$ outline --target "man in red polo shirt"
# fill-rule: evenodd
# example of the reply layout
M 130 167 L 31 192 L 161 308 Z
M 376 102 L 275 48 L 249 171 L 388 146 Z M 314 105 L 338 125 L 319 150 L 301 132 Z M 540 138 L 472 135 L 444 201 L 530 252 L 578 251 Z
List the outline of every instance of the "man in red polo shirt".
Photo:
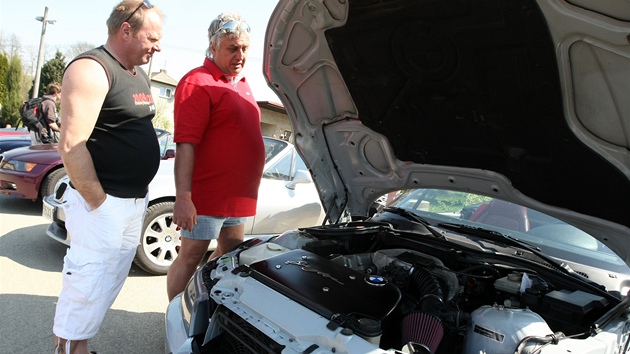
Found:
M 209 259 L 222 255 L 243 241 L 246 217 L 255 215 L 258 191 L 265 160 L 265 152 L 260 123 L 260 110 L 245 79 L 241 74 L 248 54 L 250 40 L 249 35 L 250 28 L 240 15 L 232 13 L 222 13 L 212 21 L 208 30 L 209 45 L 203 65 L 190 71 L 180 80 L 175 93 L 175 129 L 174 138 L 177 145 L 177 154 L 175 162 L 176 201 L 174 206 L 173 221 L 181 228 L 182 236 L 180 253 L 169 269 L 167 276 L 167 293 L 170 300 L 183 290 L 205 254 L 212 239 L 217 239 L 218 246 Z

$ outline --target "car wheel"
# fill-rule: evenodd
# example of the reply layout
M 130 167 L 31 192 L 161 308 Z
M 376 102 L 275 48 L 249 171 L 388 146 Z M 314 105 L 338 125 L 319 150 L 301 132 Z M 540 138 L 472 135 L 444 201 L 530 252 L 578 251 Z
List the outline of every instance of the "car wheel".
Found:
M 172 222 L 174 202 L 161 202 L 148 207 L 146 213 L 139 245 L 133 262 L 142 269 L 151 274 L 159 275 L 163 275 L 167 273 L 168 269 L 177 256 L 181 244 L 180 233 L 177 229 L 177 225 Z
M 65 168 L 61 167 L 49 173 L 43 180 L 41 184 L 40 191 L 40 198 L 43 198 L 54 193 L 55 185 L 56 187 L 57 182 L 67 174 Z

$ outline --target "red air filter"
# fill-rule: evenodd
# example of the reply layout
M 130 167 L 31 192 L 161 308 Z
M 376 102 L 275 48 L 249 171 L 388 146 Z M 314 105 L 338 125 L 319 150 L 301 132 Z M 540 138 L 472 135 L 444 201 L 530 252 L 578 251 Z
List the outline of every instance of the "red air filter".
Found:
M 403 320 L 402 327 L 402 342 L 405 346 L 408 342 L 413 342 L 421 344 L 427 347 L 431 353 L 435 353 L 443 337 L 444 331 L 440 320 L 434 316 L 427 313 L 418 312 L 408 314 Z

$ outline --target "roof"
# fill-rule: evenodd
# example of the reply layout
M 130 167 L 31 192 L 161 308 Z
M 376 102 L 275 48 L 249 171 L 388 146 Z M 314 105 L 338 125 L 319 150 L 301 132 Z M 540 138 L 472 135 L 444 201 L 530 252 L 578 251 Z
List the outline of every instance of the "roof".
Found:
M 168 85 L 175 86 L 177 86 L 178 82 L 178 81 L 174 79 L 167 75 L 167 71 L 164 69 L 162 69 L 158 72 L 151 73 L 151 81 L 154 81 Z
M 274 102 L 266 101 L 257 101 L 258 104 L 260 108 L 262 108 L 277 112 L 286 114 L 287 113 L 285 108 L 282 104 Z

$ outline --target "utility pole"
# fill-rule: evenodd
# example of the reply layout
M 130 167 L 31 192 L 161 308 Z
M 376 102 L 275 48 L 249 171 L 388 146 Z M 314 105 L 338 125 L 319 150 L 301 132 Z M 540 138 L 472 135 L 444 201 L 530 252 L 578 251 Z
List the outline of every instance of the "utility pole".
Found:
M 45 36 L 47 24 L 55 24 L 57 20 L 48 20 L 48 7 L 45 7 L 45 12 L 43 17 L 39 16 L 35 18 L 38 21 L 42 22 L 42 29 L 39 48 L 37 65 L 36 70 L 33 87 L 32 98 L 38 97 L 38 95 L 40 80 L 42 64 L 43 59 L 44 43 Z

